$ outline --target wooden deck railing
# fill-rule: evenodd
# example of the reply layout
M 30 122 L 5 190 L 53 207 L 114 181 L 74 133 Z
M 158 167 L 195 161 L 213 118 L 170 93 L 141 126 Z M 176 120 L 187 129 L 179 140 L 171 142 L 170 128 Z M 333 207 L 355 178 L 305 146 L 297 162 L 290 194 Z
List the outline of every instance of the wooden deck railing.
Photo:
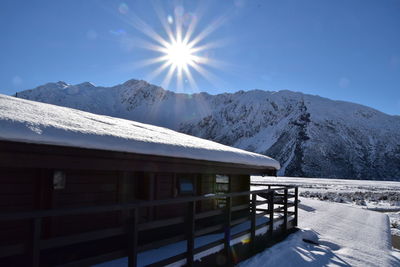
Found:
M 267 227 L 267 233 L 272 236 L 275 223 L 283 219 L 282 231 L 287 231 L 289 221 L 293 226 L 297 226 L 297 204 L 298 190 L 296 186 L 269 185 L 261 184 L 259 186 L 267 186 L 267 189 L 256 190 L 223 194 L 218 194 L 149 201 L 140 201 L 124 204 L 69 209 L 41 210 L 28 212 L 4 213 L 0 214 L 0 221 L 25 220 L 30 220 L 32 225 L 31 234 L 27 243 L 0 247 L 0 260 L 5 257 L 20 255 L 27 257 L 30 266 L 41 266 L 41 253 L 45 250 L 66 247 L 72 245 L 115 237 L 124 236 L 129 240 L 126 248 L 92 257 L 80 259 L 75 261 L 62 264 L 66 266 L 79 266 L 97 263 L 128 256 L 128 266 L 136 266 L 138 253 L 147 250 L 180 241 L 186 240 L 186 252 L 179 254 L 151 265 L 160 266 L 183 260 L 189 266 L 193 265 L 195 255 L 216 246 L 224 245 L 224 249 L 228 259 L 231 259 L 231 241 L 241 236 L 250 235 L 250 244 L 254 243 L 257 230 Z M 47 239 L 42 239 L 42 223 L 44 218 L 71 215 L 99 213 L 111 211 L 128 211 L 130 215 L 129 219 L 124 227 L 113 228 Z M 139 223 L 138 216 L 139 208 L 164 206 L 179 203 L 187 203 L 187 211 L 184 216 L 143 223 Z M 178 235 L 146 244 L 138 244 L 138 236 L 140 232 L 175 225 L 184 224 L 186 228 L 183 235 Z M 195 213 L 197 201 L 226 198 L 226 205 L 223 209 L 219 209 L 203 212 Z M 217 232 L 224 231 L 224 238 L 199 247 L 195 247 L 195 238 L 201 236 Z M 218 216 L 224 219 L 213 225 L 200 228 L 196 223 L 201 220 Z M 231 232 L 232 227 L 250 220 L 250 229 L 233 234 Z M 232 198 L 249 195 L 250 203 L 232 206 Z M 233 218 L 233 212 L 244 211 L 244 217 Z M 266 217 L 267 221 L 261 224 L 257 224 L 257 218 Z

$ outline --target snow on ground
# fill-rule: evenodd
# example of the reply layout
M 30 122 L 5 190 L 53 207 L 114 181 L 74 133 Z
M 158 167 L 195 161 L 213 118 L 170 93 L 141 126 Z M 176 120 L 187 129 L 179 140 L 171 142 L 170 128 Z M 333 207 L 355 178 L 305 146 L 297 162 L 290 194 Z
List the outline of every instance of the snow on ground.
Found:
M 137 255 L 137 266 L 146 266 L 177 255 L 186 252 L 186 241 L 181 241 L 158 248 L 142 252 Z M 198 248 L 217 241 L 224 238 L 224 233 L 219 233 L 211 234 L 195 238 L 194 248 Z M 110 261 L 93 266 L 94 267 L 124 267 L 128 265 L 128 257 L 122 258 Z M 194 255 L 194 261 L 201 260 L 202 257 L 216 253 L 224 248 L 224 244 L 221 244 Z M 250 229 L 250 221 L 248 221 L 231 228 L 231 234 L 233 235 L 244 231 Z M 229 241 L 231 245 L 247 242 L 250 238 L 250 234 L 245 234 Z M 266 233 L 268 229 L 268 225 L 260 228 L 256 231 L 256 235 L 261 235 Z M 183 266 L 186 262 L 186 259 L 167 265 L 173 267 Z M 257 218 L 256 225 L 264 224 L 269 221 L 267 217 Z M 276 229 L 282 225 L 283 221 L 281 220 L 274 223 L 274 229 Z
M 291 235 L 285 240 L 247 260 L 239 264 L 240 267 L 255 266 L 360 266 L 375 266 L 379 267 L 392 266 L 400 266 L 400 252 L 391 249 L 390 231 L 388 225 L 388 217 L 384 214 L 370 211 L 335 203 L 331 203 L 305 198 L 300 198 L 299 213 L 299 231 Z
M 97 149 L 144 154 L 222 162 L 243 164 L 254 166 L 271 167 L 276 169 L 280 168 L 279 162 L 269 157 L 262 155 L 227 146 L 214 142 L 180 133 L 169 129 L 133 121 L 94 114 L 73 109 L 6 96 L 0 94 L 0 140 L 79 147 Z
M 349 203 L 345 205 L 308 198 L 300 197 L 299 210 L 299 231 L 290 235 L 287 239 L 239 264 L 240 267 L 255 266 L 368 266 L 386 267 L 400 266 L 400 251 L 392 249 L 391 236 L 388 217 L 384 213 L 358 208 L 358 205 Z M 355 187 L 366 192 L 372 188 L 383 190 L 391 190 L 400 185 L 390 182 L 372 182 L 341 180 L 333 180 L 311 179 L 303 182 L 305 188 L 301 188 L 300 193 L 311 188 L 322 190 L 340 191 L 352 193 Z M 185 252 L 186 242 L 179 242 L 154 250 L 143 252 L 138 255 L 138 265 L 142 266 Z M 306 179 L 286 178 L 269 178 L 253 177 L 253 182 L 282 183 L 300 183 Z M 222 238 L 224 234 L 215 234 L 196 238 L 195 248 L 205 244 Z M 97 265 L 118 267 L 127 265 L 127 257 L 116 260 Z M 248 222 L 233 228 L 233 233 L 249 228 Z M 243 237 L 239 239 L 230 241 L 233 244 L 249 237 Z M 217 251 L 223 247 L 206 252 L 209 254 Z M 186 262 L 182 261 L 173 265 L 180 266 Z M 196 255 L 197 260 L 200 255 Z
M 251 182 L 260 183 L 289 184 L 294 184 L 299 186 L 299 192 L 300 196 L 325 201 L 337 202 L 359 208 L 377 211 L 385 213 L 389 215 L 392 235 L 400 236 L 400 182 L 390 181 L 353 180 L 341 179 L 306 178 L 284 177 L 265 177 L 253 176 Z

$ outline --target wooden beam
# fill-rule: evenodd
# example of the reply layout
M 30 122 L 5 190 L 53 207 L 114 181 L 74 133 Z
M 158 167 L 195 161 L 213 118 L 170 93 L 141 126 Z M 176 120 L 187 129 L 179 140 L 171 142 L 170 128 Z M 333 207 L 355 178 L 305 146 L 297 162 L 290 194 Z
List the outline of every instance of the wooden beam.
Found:
M 251 239 L 250 237 L 251 243 L 253 245 L 251 245 L 254 250 L 255 247 L 255 241 L 256 223 L 256 216 L 257 204 L 256 202 L 257 196 L 256 194 L 252 194 L 251 197 L 251 234 Z
M 232 202 L 232 196 L 231 198 L 230 196 L 226 198 L 226 208 L 225 206 L 226 214 L 226 226 L 224 238 L 224 246 L 227 263 L 229 265 L 233 264 L 232 258 L 232 254 L 230 246 L 231 236 L 231 220 L 232 212 L 231 214 Z M 232 189 L 231 176 L 228 176 L 228 182 L 229 180 L 228 187 L 229 193 L 232 193 Z
M 124 257 L 126 257 L 127 253 L 126 250 L 118 250 L 110 253 L 106 253 L 78 260 L 59 265 L 56 266 L 59 267 L 69 267 L 86 266 L 90 266 L 104 262 Z
M 184 223 L 185 221 L 184 217 L 183 216 L 181 217 L 175 217 L 168 219 L 166 219 L 156 220 L 144 223 L 139 224 L 139 230 L 142 231 L 154 229 L 156 228 L 169 226 L 177 224 Z
M 187 217 L 186 228 L 187 226 L 186 233 L 187 245 L 186 258 L 187 262 L 186 263 L 187 266 L 193 266 L 194 260 L 194 248 L 195 228 L 195 206 L 196 202 L 192 201 L 188 203 Z
M 49 239 L 41 240 L 41 249 L 48 249 L 66 246 L 102 239 L 119 236 L 122 235 L 127 234 L 126 228 L 122 227 L 116 228 L 111 228 L 94 231 L 86 232 L 78 234 L 57 237 Z
M 223 223 L 214 225 L 204 228 L 200 229 L 194 232 L 196 237 L 204 235 L 218 231 L 223 230 L 225 229 L 226 225 L 225 223 Z
M 131 213 L 132 213 L 131 217 L 128 222 L 128 266 L 131 267 L 135 267 L 137 266 L 137 262 L 138 242 L 138 209 L 134 208 Z
M 269 233 L 271 237 L 273 233 L 274 219 L 274 191 L 271 191 L 269 197 L 268 210 L 269 208 L 269 222 L 270 220 L 269 229 Z
M 224 248 L 227 261 L 228 265 L 229 265 L 229 267 L 232 262 L 232 255 L 230 247 L 231 235 L 231 207 L 232 201 L 231 197 L 227 197 L 226 204 L 226 208 L 225 206 L 226 212 L 226 222 L 225 226 L 224 243 Z
M 294 226 L 297 227 L 298 225 L 298 187 L 295 187 L 295 192 L 294 209 L 294 213 L 295 217 L 294 222 Z
M 153 242 L 144 244 L 139 246 L 138 250 L 139 252 L 146 251 L 152 249 L 157 249 L 163 246 L 178 242 L 185 240 L 186 236 L 183 234 L 179 235 L 159 240 L 157 240 Z
M 143 174 L 147 176 L 148 182 L 148 200 L 153 201 L 155 198 L 155 188 L 156 184 L 155 179 L 155 175 L 154 173 L 151 173 L 147 174 Z M 150 221 L 154 219 L 156 215 L 155 214 L 155 207 L 151 206 L 147 208 L 148 214 L 148 218 Z
M 285 189 L 284 192 L 284 205 L 283 203 L 284 209 L 284 231 L 287 232 L 287 227 L 288 229 L 287 225 L 288 219 L 288 189 Z
M 34 267 L 39 267 L 40 265 L 40 242 L 41 234 L 42 222 L 42 218 L 34 218 L 32 221 L 32 233 L 31 242 L 29 250 L 31 257 L 31 266 Z

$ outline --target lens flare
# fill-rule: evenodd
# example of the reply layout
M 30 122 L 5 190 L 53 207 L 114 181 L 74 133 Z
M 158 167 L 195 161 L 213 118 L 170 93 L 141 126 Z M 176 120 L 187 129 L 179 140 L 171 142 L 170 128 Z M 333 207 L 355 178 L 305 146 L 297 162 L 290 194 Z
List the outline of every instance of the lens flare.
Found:
M 151 42 L 145 41 L 142 42 L 142 47 L 160 53 L 156 57 L 145 60 L 140 63 L 144 66 L 155 64 L 160 65 L 147 77 L 150 81 L 165 72 L 165 76 L 161 84 L 164 88 L 168 88 L 172 80 L 176 80 L 177 90 L 182 92 L 184 83 L 188 83 L 192 91 L 198 91 L 197 85 L 192 72 L 194 71 L 212 83 L 217 79 L 205 67 L 210 66 L 216 68 L 221 62 L 214 59 L 210 59 L 208 51 L 221 45 L 221 43 L 216 41 L 210 42 L 205 42 L 205 39 L 223 23 L 225 18 L 221 17 L 211 23 L 207 23 L 205 28 L 196 32 L 200 15 L 201 14 L 187 13 L 182 6 L 178 6 L 174 9 L 173 16 L 165 14 L 164 10 L 158 6 L 155 6 L 155 10 L 163 27 L 164 32 L 157 31 L 139 18 L 133 15 L 129 17 L 129 22 L 136 28 L 152 40 Z
M 118 8 L 118 11 L 122 14 L 127 14 L 129 11 L 129 6 L 125 3 L 121 3 Z

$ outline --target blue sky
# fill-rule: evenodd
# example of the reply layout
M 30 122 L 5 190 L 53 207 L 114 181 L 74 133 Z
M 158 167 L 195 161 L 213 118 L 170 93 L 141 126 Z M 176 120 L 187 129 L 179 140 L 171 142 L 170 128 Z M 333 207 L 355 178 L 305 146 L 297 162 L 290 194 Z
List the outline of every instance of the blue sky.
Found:
M 10 94 L 49 82 L 62 81 L 73 84 L 89 81 L 97 85 L 110 86 L 132 79 L 144 79 L 161 86 L 167 70 L 154 78 L 151 74 L 160 64 L 144 66 L 140 63 L 161 54 L 142 48 L 144 41 L 152 41 L 134 22 L 140 19 L 157 33 L 166 39 L 166 34 L 156 10 L 163 10 L 165 14 L 164 21 L 170 16 L 174 18 L 179 15 L 198 18 L 198 24 L 193 34 L 194 38 L 210 26 L 212 30 L 198 45 L 218 44 L 199 53 L 220 63 L 203 65 L 209 74 L 205 77 L 192 69 L 191 71 L 200 91 L 206 91 L 212 94 L 254 89 L 275 90 L 285 89 L 323 96 L 333 99 L 350 101 L 370 106 L 389 114 L 400 114 L 400 0 L 366 0 L 244 1 L 139 1 L 32 1 L 2 0 L 0 4 L 0 93 Z M 185 81 L 183 91 L 190 92 L 196 91 Z M 176 84 L 171 82 L 167 89 L 176 90 Z

